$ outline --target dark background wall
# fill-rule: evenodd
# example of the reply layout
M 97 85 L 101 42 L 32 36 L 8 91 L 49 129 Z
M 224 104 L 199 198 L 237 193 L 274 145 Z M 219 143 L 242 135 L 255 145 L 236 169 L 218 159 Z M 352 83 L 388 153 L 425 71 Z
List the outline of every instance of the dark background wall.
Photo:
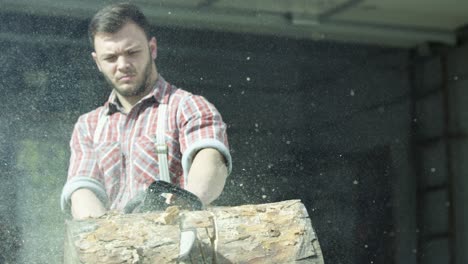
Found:
M 411 93 L 409 52 L 402 49 L 227 33 L 183 30 L 176 28 L 154 28 L 160 50 L 156 62 L 162 75 L 173 84 L 206 97 L 218 107 L 228 125 L 234 168 L 223 194 L 216 204 L 225 205 L 272 202 L 288 199 L 301 199 L 306 205 L 319 238 L 327 263 L 416 263 L 416 179 L 412 176 L 410 146 L 411 124 Z M 1 19 L 3 36 L 0 46 L 3 51 L 0 88 L 5 105 L 2 115 L 1 143 L 2 167 L 2 193 L 1 220 L 8 228 L 0 232 L 4 237 L 14 233 L 4 245 L 10 249 L 0 253 L 6 259 L 15 259 L 19 263 L 57 263 L 61 261 L 64 217 L 59 210 L 59 195 L 66 178 L 68 159 L 68 142 L 72 127 L 78 116 L 102 104 L 110 91 L 92 62 L 86 36 L 86 21 L 61 18 L 5 15 Z
M 465 41 L 455 48 L 449 48 L 441 46 L 426 47 L 418 52 L 414 59 L 414 114 L 416 121 L 414 127 L 414 138 L 413 142 L 415 153 L 416 176 L 418 180 L 418 212 L 417 219 L 419 230 L 418 248 L 420 248 L 419 260 L 423 263 L 465 263 L 468 259 L 465 248 L 467 241 L 467 224 L 466 202 L 468 198 L 466 177 L 467 167 L 466 159 L 468 147 L 467 122 L 468 109 L 466 104 L 468 97 L 468 46 Z

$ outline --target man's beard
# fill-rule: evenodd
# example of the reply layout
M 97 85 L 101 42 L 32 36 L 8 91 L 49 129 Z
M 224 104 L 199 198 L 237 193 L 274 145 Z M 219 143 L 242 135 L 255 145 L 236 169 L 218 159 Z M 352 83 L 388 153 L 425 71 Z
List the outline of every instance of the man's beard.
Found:
M 121 89 L 115 84 L 112 81 L 108 76 L 104 75 L 104 76 L 106 80 L 113 88 L 118 94 L 124 97 L 130 97 L 137 96 L 143 94 L 146 90 L 147 87 L 150 83 L 151 72 L 152 66 L 152 61 L 151 56 L 150 56 L 146 65 L 144 69 L 144 73 L 142 77 L 143 77 L 140 83 L 136 83 L 134 88 L 133 89 L 129 89 L 127 90 Z

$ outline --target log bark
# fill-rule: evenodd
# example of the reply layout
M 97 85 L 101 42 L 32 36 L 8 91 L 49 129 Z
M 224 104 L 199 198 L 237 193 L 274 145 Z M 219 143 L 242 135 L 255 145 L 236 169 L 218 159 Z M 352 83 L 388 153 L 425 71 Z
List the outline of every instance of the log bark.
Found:
M 78 221 L 66 220 L 65 259 L 65 264 L 78 263 L 207 263 L 213 264 L 232 263 L 305 263 L 324 264 L 319 243 L 304 205 L 298 200 L 289 200 L 276 203 L 237 206 L 233 207 L 214 207 L 195 212 L 181 211 L 176 207 L 170 207 L 164 212 L 155 212 L 140 214 L 108 214 L 100 218 Z M 181 225 L 197 229 L 197 239 L 189 258 L 182 261 L 178 259 Z

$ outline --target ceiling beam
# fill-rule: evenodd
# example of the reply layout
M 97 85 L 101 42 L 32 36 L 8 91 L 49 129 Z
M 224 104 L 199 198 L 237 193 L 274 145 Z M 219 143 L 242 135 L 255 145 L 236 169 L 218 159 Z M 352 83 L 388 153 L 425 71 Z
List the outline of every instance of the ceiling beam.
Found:
M 23 43 L 33 44 L 46 46 L 55 45 L 64 46 L 62 45 L 72 46 L 76 46 L 80 47 L 85 48 L 89 46 L 89 42 L 85 39 L 75 39 L 68 37 L 55 35 L 35 34 L 33 38 L 30 34 L 20 34 L 12 32 L 0 32 L 0 42 Z
M 323 21 L 328 20 L 328 19 L 336 14 L 346 11 L 349 9 L 354 7 L 364 1 L 365 0 L 349 0 L 347 1 L 342 3 L 324 12 L 318 16 L 318 21 Z
M 457 41 L 456 31 L 443 30 L 410 26 L 404 26 L 362 22 L 350 21 L 335 21 L 330 20 L 320 21 L 312 17 L 305 17 L 301 15 L 296 15 L 291 18 L 291 23 L 297 26 L 301 26 L 311 31 L 314 30 L 323 34 L 325 38 L 330 37 L 333 39 L 333 35 L 340 36 L 338 35 L 349 36 L 351 41 L 353 39 L 359 42 L 359 38 L 374 38 L 375 43 L 384 44 L 386 43 L 379 40 L 393 40 L 394 43 L 401 42 L 402 46 L 408 45 L 413 46 L 421 44 L 425 42 L 438 42 L 449 45 L 455 45 Z
M 218 2 L 220 0 L 205 0 L 198 5 L 199 8 L 203 8 L 210 7 L 214 5 L 214 3 Z
M 197 9 L 185 7 L 174 7 L 147 5 L 142 8 L 152 24 L 161 26 L 191 28 L 209 30 L 268 35 L 318 40 L 341 41 L 404 47 L 412 47 L 425 42 L 438 42 L 450 45 L 456 44 L 456 36 L 455 32 L 408 26 L 396 26 L 392 25 L 351 21 L 342 21 L 332 20 L 333 16 L 358 4 L 363 0 L 349 0 L 325 12 L 317 17 L 313 17 L 296 14 L 289 16 L 284 13 L 266 13 L 259 11 L 254 13 L 241 10 L 216 8 L 211 5 L 218 0 L 205 0 L 204 4 L 205 8 Z M 47 1 L 28 2 L 24 0 L 2 0 L 7 2 L 0 12 L 21 13 L 27 13 L 42 16 L 54 16 L 73 17 L 87 20 L 103 3 L 94 1 L 82 3 L 78 3 L 74 1 L 63 1 L 59 2 Z

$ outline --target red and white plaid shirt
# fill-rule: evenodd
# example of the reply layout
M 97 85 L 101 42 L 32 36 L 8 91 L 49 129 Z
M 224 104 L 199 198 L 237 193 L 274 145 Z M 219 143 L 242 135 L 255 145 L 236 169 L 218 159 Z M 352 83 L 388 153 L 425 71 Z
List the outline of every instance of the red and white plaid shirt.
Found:
M 130 199 L 146 188 L 159 177 L 158 157 L 156 151 L 156 134 L 159 104 L 167 104 L 167 116 L 165 136 L 168 149 L 168 164 L 171 181 L 179 186 L 184 187 L 184 178 L 188 173 L 194 155 L 202 148 L 215 148 L 226 157 L 229 173 L 231 169 L 231 158 L 228 148 L 228 143 L 225 124 L 216 108 L 203 97 L 194 95 L 178 88 L 166 82 L 163 78 L 159 76 L 153 91 L 137 103 L 129 113 L 125 114 L 118 103 L 117 98 L 113 91 L 104 106 L 81 116 L 75 125 L 70 144 L 71 150 L 71 155 L 67 181 L 62 192 L 61 204 L 64 211 L 69 210 L 71 194 L 76 190 L 82 188 L 87 188 L 91 190 L 111 209 L 122 210 Z M 102 126 L 97 128 L 99 122 L 104 122 Z

